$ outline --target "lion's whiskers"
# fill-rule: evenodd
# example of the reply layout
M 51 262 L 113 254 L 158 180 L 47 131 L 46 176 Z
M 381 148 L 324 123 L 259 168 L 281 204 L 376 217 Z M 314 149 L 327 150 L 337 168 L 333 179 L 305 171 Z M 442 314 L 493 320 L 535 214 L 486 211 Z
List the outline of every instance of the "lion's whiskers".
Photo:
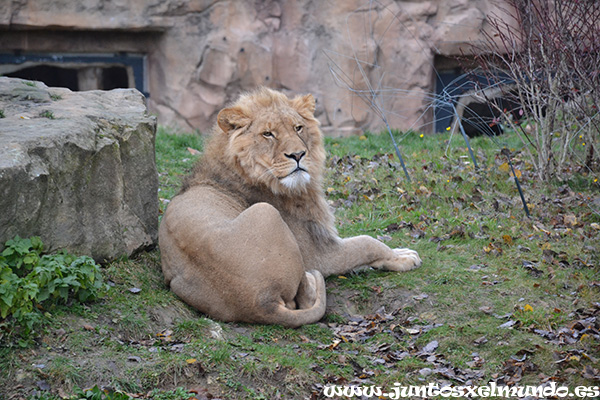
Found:
M 256 178 L 257 181 L 263 181 L 265 176 L 270 175 L 271 177 L 276 179 L 276 176 L 272 168 L 267 168 L 263 173 Z

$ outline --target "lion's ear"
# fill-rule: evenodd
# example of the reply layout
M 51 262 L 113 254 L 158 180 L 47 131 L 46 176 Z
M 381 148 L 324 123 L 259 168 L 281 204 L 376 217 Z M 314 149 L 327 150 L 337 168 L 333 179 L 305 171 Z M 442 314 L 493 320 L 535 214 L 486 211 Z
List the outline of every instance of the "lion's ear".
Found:
M 295 97 L 292 101 L 294 107 L 299 113 L 299 114 L 308 119 L 314 118 L 314 114 L 316 107 L 316 103 L 315 99 L 312 94 L 307 94 L 307 95 Z
M 225 134 L 232 130 L 248 125 L 250 122 L 250 118 L 245 115 L 240 108 L 234 107 L 230 108 L 226 108 L 220 111 L 217 117 L 217 124 Z

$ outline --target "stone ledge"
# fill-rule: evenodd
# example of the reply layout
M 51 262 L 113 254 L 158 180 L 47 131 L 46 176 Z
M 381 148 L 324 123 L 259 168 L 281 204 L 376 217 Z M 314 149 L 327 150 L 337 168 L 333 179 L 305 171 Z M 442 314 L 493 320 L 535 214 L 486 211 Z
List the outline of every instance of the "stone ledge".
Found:
M 89 255 L 98 261 L 109 261 L 154 246 L 157 241 L 158 215 L 158 179 L 156 170 L 154 145 L 156 126 L 155 118 L 148 115 L 143 95 L 134 89 L 120 89 L 109 91 L 72 92 L 67 89 L 46 87 L 43 83 L 0 77 L 0 109 L 5 118 L 0 118 L 0 244 L 17 235 L 23 237 L 40 236 L 49 251 L 64 249 L 77 254 Z

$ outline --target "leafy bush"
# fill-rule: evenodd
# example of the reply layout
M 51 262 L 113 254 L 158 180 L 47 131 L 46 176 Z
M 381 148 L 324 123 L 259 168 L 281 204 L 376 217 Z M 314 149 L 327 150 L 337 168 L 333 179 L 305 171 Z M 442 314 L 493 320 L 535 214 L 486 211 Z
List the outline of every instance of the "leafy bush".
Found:
M 47 311 L 53 306 L 59 303 L 66 304 L 71 298 L 80 302 L 84 302 L 98 298 L 103 289 L 108 288 L 103 282 L 99 267 L 92 258 L 85 256 L 78 257 L 64 252 L 60 252 L 56 254 L 43 254 L 43 244 L 39 238 L 22 239 L 18 236 L 11 240 L 7 241 L 4 249 L 0 255 L 0 328 L 11 333 L 15 330 L 19 330 L 22 336 L 27 336 L 33 331 L 36 324 L 43 321 L 44 317 L 43 311 Z

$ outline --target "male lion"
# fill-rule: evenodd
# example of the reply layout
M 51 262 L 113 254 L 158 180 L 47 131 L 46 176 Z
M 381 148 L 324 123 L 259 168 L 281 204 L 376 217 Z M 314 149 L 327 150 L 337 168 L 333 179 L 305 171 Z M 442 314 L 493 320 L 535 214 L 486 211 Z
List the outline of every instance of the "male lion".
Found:
M 183 300 L 207 315 L 221 320 L 283 325 L 294 328 L 320 320 L 326 311 L 324 276 L 342 274 L 364 265 L 395 271 L 405 271 L 419 266 L 421 262 L 417 252 L 406 249 L 392 249 L 368 235 L 342 239 L 338 237 L 334 224 L 334 218 L 322 192 L 322 177 L 325 155 L 319 123 L 314 117 L 315 101 L 312 95 L 290 98 L 270 89 L 263 88 L 241 96 L 236 103 L 220 112 L 212 136 L 207 142 L 203 156 L 185 182 L 180 193 L 172 199 L 162 220 L 159 235 L 163 271 L 167 285 Z

